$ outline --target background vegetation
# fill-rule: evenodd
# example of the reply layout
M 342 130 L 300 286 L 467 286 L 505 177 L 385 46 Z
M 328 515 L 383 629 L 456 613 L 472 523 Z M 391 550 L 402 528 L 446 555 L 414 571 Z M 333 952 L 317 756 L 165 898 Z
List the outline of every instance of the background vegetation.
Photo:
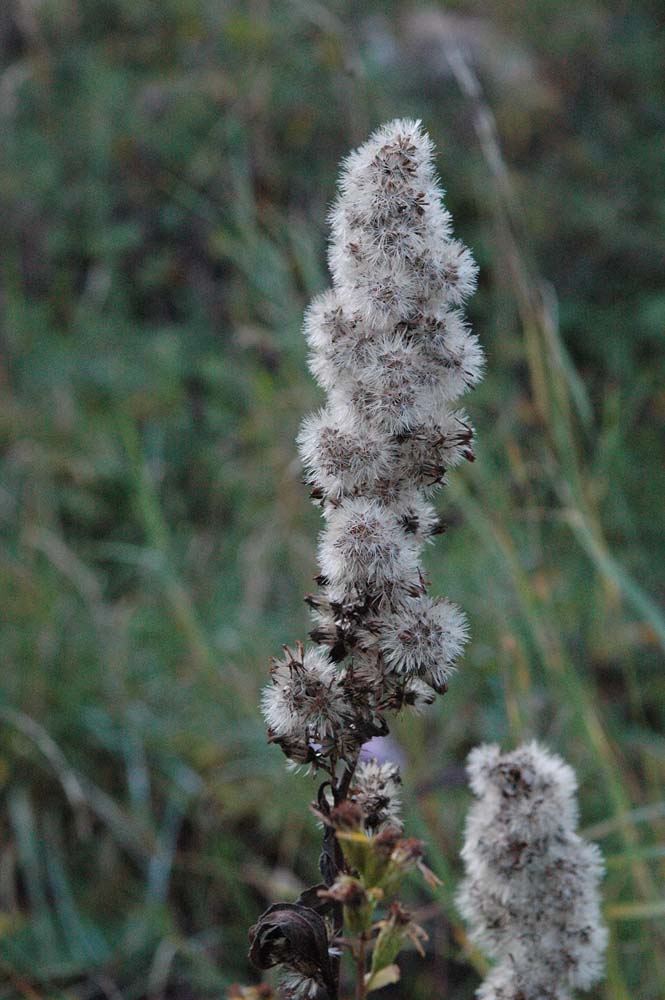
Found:
M 306 807 L 315 785 L 286 771 L 279 750 L 267 746 L 256 702 L 270 656 L 309 627 L 301 595 L 311 588 L 318 518 L 301 484 L 293 440 L 300 420 L 321 398 L 306 371 L 300 324 L 304 303 L 326 284 L 325 219 L 340 157 L 381 121 L 399 115 L 421 116 L 440 148 L 439 164 L 459 233 L 478 257 L 483 278 L 471 312 L 488 354 L 488 378 L 468 401 L 478 432 L 477 463 L 454 475 L 441 503 L 451 529 L 428 557 L 434 586 L 469 610 L 474 640 L 449 694 L 429 715 L 394 732 L 405 766 L 408 830 L 429 840 L 429 861 L 445 883 L 435 900 L 414 886 L 412 903 L 431 933 L 427 959 L 406 962 L 404 983 L 391 996 L 469 998 L 482 964 L 468 950 L 451 899 L 459 874 L 460 828 L 469 799 L 461 766 L 471 745 L 490 738 L 506 746 L 533 734 L 565 754 L 581 778 L 582 825 L 607 854 L 606 912 L 611 931 L 608 977 L 593 998 L 657 1000 L 665 994 L 665 648 L 664 383 L 665 61 L 655 1 L 511 0 L 443 4 L 296 0 L 5 0 L 0 11 L 0 151 L 2 315 L 0 414 L 2 477 L 0 488 L 0 998 L 219 998 L 232 980 L 256 981 L 245 960 L 247 927 L 267 903 L 316 880 L 317 832 Z

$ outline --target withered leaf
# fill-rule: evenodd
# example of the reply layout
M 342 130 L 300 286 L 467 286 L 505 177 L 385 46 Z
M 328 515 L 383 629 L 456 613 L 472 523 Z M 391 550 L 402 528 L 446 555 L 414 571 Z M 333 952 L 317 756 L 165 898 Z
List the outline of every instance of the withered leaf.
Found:
M 332 827 L 326 826 L 323 839 L 322 850 L 319 859 L 319 868 L 327 886 L 331 885 L 334 881 L 339 870 L 339 866 L 337 856 L 335 832 Z
M 333 884 L 343 862 L 340 850 L 335 837 L 335 832 L 329 821 L 331 805 L 326 795 L 326 788 L 331 786 L 327 780 L 320 785 L 317 795 L 317 804 L 313 803 L 311 808 L 324 824 L 324 834 L 321 853 L 319 859 L 319 868 L 327 887 Z
M 295 903 L 316 911 L 320 914 L 325 914 L 331 910 L 331 904 L 329 900 L 319 896 L 319 892 L 326 889 L 327 885 L 323 883 L 319 883 L 304 890 L 297 899 Z
M 266 969 L 281 964 L 320 983 L 330 994 L 334 996 L 334 983 L 328 948 L 328 938 L 324 921 L 317 911 L 299 903 L 280 903 L 270 906 L 250 929 L 250 961 L 260 969 Z

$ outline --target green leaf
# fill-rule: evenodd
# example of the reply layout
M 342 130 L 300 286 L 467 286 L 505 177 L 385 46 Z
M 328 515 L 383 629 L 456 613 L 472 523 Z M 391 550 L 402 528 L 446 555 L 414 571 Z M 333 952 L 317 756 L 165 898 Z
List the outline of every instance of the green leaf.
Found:
M 392 964 L 385 967 L 373 974 L 369 974 L 366 978 L 366 991 L 371 992 L 400 981 L 400 969 L 396 964 Z

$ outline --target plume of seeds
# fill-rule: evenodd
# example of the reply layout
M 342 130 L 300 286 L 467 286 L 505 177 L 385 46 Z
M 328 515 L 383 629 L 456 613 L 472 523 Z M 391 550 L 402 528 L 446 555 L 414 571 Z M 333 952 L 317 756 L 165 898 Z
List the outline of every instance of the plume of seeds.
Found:
M 326 407 L 304 420 L 298 444 L 313 499 L 321 505 L 324 521 L 319 547 L 319 593 L 306 598 L 313 614 L 312 646 L 286 650 L 286 657 L 273 662 L 271 680 L 262 697 L 270 737 L 291 760 L 335 773 L 340 760 L 353 768 L 361 745 L 372 736 L 387 733 L 386 714 L 408 705 L 419 705 L 443 692 L 468 635 L 464 614 L 448 600 L 429 596 L 419 561 L 423 545 L 444 529 L 430 501 L 451 467 L 472 458 L 472 427 L 457 401 L 481 376 L 483 356 L 476 338 L 468 329 L 461 307 L 474 288 L 476 269 L 468 250 L 451 236 L 451 223 L 434 170 L 432 143 L 417 121 L 396 120 L 378 129 L 343 165 L 338 197 L 331 211 L 330 267 L 333 287 L 312 301 L 304 319 L 312 372 L 327 395 Z
M 503 755 L 495 744 L 473 749 L 467 765 L 471 786 L 477 798 L 468 815 L 463 852 L 467 873 L 458 895 L 458 906 L 471 927 L 471 938 L 497 963 L 477 993 L 479 1000 L 570 1000 L 573 988 L 587 989 L 601 977 L 607 932 L 601 921 L 598 888 L 603 863 L 598 848 L 577 835 L 576 779 L 572 768 L 533 741 Z

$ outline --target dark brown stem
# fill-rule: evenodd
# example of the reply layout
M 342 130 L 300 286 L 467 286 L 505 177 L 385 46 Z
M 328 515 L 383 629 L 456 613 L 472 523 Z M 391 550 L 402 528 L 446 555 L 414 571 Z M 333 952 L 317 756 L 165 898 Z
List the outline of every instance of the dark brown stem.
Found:
M 336 805 L 345 800 L 359 760 L 359 753 L 352 762 L 347 764 L 337 787 L 332 789 Z
M 346 764 L 345 769 L 337 784 L 332 784 L 332 789 L 334 805 L 338 805 L 346 799 L 358 763 L 359 753 L 352 762 Z M 324 835 L 324 854 L 328 848 L 325 838 L 332 837 L 333 876 L 344 871 L 345 864 L 343 854 L 337 838 L 331 828 L 326 828 Z M 342 904 L 336 903 L 333 906 L 333 920 L 334 940 L 341 936 L 344 930 L 343 909 Z M 341 956 L 333 956 L 332 963 L 333 981 L 335 985 L 335 992 L 329 1000 L 338 1000 L 341 962 Z

